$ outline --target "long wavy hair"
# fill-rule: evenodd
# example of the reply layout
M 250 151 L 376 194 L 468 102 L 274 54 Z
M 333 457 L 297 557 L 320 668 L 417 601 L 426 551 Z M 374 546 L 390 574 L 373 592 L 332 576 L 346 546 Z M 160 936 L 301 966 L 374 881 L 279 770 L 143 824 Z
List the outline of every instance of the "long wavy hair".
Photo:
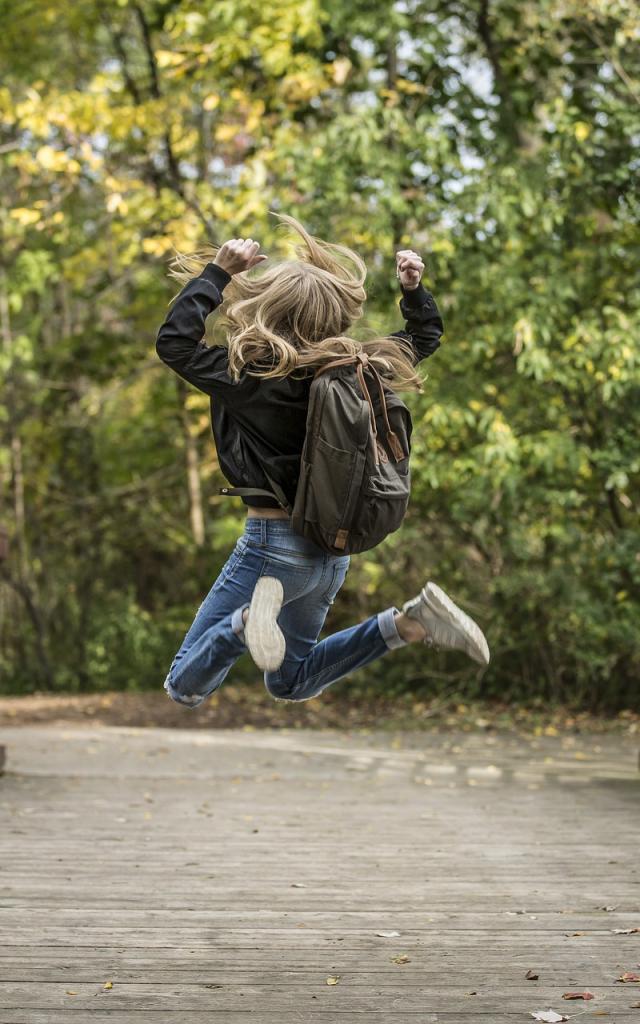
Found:
M 295 246 L 296 259 L 264 263 L 234 276 L 224 289 L 224 303 L 216 317 L 215 331 L 224 331 L 228 348 L 230 374 L 237 381 L 242 373 L 263 378 L 281 378 L 318 369 L 333 360 L 363 351 L 389 384 L 401 390 L 423 390 L 422 381 L 415 368 L 413 349 L 405 339 L 379 336 L 360 341 L 348 336 L 346 332 L 362 316 L 366 295 L 364 284 L 367 271 L 365 263 L 355 251 L 343 245 L 328 242 L 311 235 L 297 219 L 287 214 L 272 214 L 299 234 L 303 242 Z M 213 261 L 220 247 L 209 245 L 190 253 L 177 253 L 170 262 L 169 274 L 183 286 Z

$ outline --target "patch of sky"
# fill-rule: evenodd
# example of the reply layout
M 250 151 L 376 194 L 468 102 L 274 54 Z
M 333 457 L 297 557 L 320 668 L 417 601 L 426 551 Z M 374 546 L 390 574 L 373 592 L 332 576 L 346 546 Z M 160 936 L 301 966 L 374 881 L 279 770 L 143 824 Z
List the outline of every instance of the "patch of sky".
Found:
M 382 68 L 372 68 L 368 74 L 369 81 L 373 84 L 382 84 L 386 83 L 388 76 L 387 70 Z
M 454 178 L 449 178 L 442 183 L 443 191 L 447 197 L 451 196 L 460 195 L 469 186 L 473 184 L 474 180 L 473 176 L 469 174 L 464 174 Z
M 468 54 L 461 57 L 455 55 L 449 56 L 449 63 L 456 71 L 460 80 L 472 93 L 486 104 L 492 106 L 498 105 L 500 101 L 494 92 L 493 74 L 489 63 L 486 59 L 478 57 L 469 61 Z
M 219 157 L 214 157 L 209 161 L 207 169 L 210 174 L 215 178 L 215 183 L 219 185 L 227 185 L 234 186 L 238 185 L 244 172 L 245 165 L 240 163 L 234 165 L 226 166 L 223 160 Z M 197 178 L 198 174 L 191 173 L 194 169 L 189 165 L 185 165 L 190 167 L 189 177 L 193 178 Z M 182 162 L 180 166 L 182 173 L 186 173 L 186 169 Z
M 349 93 L 348 100 L 349 110 L 352 111 L 365 108 L 373 109 L 379 105 L 379 99 L 375 92 L 370 90 Z
M 373 41 L 362 36 L 355 35 L 350 42 L 354 50 L 355 50 L 363 56 L 368 57 L 372 57 L 375 52 L 375 45 Z

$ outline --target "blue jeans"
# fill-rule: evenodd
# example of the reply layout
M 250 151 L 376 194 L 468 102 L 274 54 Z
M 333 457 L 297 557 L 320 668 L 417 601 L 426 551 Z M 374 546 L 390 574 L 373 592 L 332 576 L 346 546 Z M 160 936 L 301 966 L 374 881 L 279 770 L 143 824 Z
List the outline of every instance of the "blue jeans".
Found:
M 306 700 L 319 694 L 329 685 L 380 657 L 390 649 L 406 645 L 395 627 L 394 613 L 399 609 L 391 607 L 353 626 L 318 641 L 328 611 L 344 581 L 351 558 L 324 553 L 318 546 L 294 533 L 288 519 L 270 519 L 266 517 L 247 517 L 244 530 L 212 588 L 204 600 L 171 665 L 163 687 L 174 701 L 193 708 L 199 705 L 218 688 L 237 659 L 245 652 L 242 612 L 248 607 L 257 580 L 264 575 L 278 578 L 283 584 L 284 602 L 277 621 L 286 638 L 286 655 L 279 669 L 264 673 L 265 687 L 274 698 L 289 700 Z

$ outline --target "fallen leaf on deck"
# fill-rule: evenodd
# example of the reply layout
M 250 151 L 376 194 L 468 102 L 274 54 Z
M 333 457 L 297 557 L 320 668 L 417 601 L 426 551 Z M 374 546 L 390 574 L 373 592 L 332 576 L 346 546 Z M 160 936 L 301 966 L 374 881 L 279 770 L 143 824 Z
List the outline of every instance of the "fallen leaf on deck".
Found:
M 307 886 L 306 885 L 305 883 L 293 883 L 292 882 L 291 887 L 299 888 L 303 888 Z
M 632 972 L 625 972 L 616 980 L 622 982 L 640 982 L 640 974 Z
M 338 984 L 339 982 L 339 977 L 341 976 L 329 976 L 326 980 L 326 984 L 330 986 L 334 986 Z
M 619 929 L 612 929 L 612 934 L 623 934 L 627 935 L 629 934 L 640 933 L 640 927 L 632 927 L 634 928 L 623 929 L 617 928 Z
M 618 906 L 609 906 L 605 905 L 598 908 L 596 908 L 607 912 L 612 912 L 616 910 Z
M 380 931 L 374 934 L 377 936 L 386 938 L 399 937 L 401 933 L 397 931 L 391 931 Z
M 546 1024 L 555 1024 L 558 1022 L 566 1021 L 569 1019 L 567 1016 L 557 1013 L 551 1009 L 546 1011 L 540 1010 L 532 1012 L 531 1015 L 535 1020 L 546 1022 Z
M 410 957 L 406 954 L 401 954 L 390 958 L 393 963 L 400 964 L 404 964 L 410 962 Z
M 631 1008 L 640 1008 L 640 1001 L 634 1004 L 631 1004 Z
M 67 995 L 71 995 L 73 996 L 77 995 L 77 991 L 73 990 L 67 990 L 66 993 Z
M 594 998 L 594 994 L 588 991 L 582 992 L 569 992 L 563 993 L 562 998 L 569 1000 L 578 999 L 589 1000 Z
M 112 981 L 108 981 L 104 983 L 103 988 L 106 990 L 111 990 L 113 987 L 113 983 Z
M 525 975 L 525 980 L 539 980 L 539 974 L 531 969 L 528 969 Z
M 563 934 L 567 937 L 573 937 L 582 936 L 586 933 L 581 931 L 575 931 L 577 932 L 569 933 L 565 933 Z

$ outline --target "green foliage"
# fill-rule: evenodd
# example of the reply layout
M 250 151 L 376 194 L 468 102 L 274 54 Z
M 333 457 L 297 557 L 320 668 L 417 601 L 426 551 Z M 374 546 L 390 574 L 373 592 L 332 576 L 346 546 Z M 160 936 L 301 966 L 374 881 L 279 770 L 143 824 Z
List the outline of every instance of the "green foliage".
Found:
M 0 470 L 5 486 L 0 518 L 10 526 L 11 556 L 0 570 L 2 690 L 160 687 L 174 652 L 242 525 L 242 512 L 216 496 L 222 480 L 210 436 L 207 399 L 173 379 L 154 355 L 155 332 L 174 290 L 165 279 L 170 252 L 239 234 L 259 238 L 268 254 L 288 251 L 268 210 L 291 211 L 317 233 L 357 247 L 370 266 L 368 321 L 354 329 L 399 329 L 393 250 L 410 246 L 426 256 L 428 279 L 445 315 L 446 342 L 429 363 L 426 393 L 410 400 L 415 414 L 412 505 L 404 529 L 374 552 L 358 557 L 326 628 L 338 628 L 413 593 L 428 577 L 437 579 L 486 626 L 494 661 L 483 680 L 456 660 L 411 647 L 381 660 L 348 685 L 426 692 L 453 686 L 466 693 L 568 701 L 592 708 L 631 706 L 639 697 L 638 433 L 640 421 L 637 141 L 640 136 L 640 13 L 631 0 L 502 0 L 402 5 L 335 0 L 255 4 L 231 0 L 206 7 L 183 0 L 48 3 L 12 5 L 0 43 L 0 174 L 4 203 L 0 215 L 0 372 L 5 400 L 0 410 Z M 251 665 L 239 663 L 238 674 L 256 682 Z

